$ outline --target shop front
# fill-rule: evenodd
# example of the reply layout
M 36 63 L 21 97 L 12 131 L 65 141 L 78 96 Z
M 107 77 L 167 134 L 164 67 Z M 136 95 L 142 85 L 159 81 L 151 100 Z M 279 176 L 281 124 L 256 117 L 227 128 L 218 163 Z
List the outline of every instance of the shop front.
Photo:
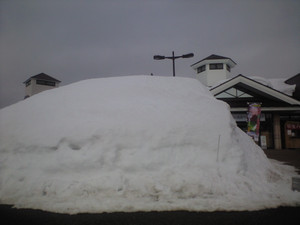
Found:
M 277 143 L 282 146 L 276 146 L 277 148 L 288 149 L 300 149 L 300 116 L 293 115 L 295 116 L 287 115 L 292 112 L 286 112 L 281 115 L 277 112 L 262 112 L 260 117 L 260 121 L 259 140 L 258 145 L 265 149 L 275 149 L 275 138 Z M 238 127 L 246 133 L 248 128 L 247 117 L 247 112 L 233 112 L 232 115 L 236 122 Z M 276 122 L 278 117 L 280 122 Z M 278 132 L 274 132 L 275 129 Z
M 242 75 L 240 75 L 209 89 L 211 93 L 218 99 L 227 103 L 230 107 L 231 112 L 238 126 L 244 131 L 249 133 L 247 116 L 249 104 L 255 104 L 259 103 L 261 112 L 258 126 L 259 128 L 259 137 L 257 143 L 259 145 L 264 149 L 300 149 L 300 102 L 292 97 L 256 81 L 248 78 Z

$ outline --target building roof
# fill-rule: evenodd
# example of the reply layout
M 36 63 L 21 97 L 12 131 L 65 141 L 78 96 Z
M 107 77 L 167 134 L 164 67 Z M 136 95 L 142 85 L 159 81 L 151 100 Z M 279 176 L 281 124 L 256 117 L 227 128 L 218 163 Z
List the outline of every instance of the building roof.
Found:
M 293 97 L 295 98 L 299 100 L 300 100 L 300 73 L 298 73 L 298 74 L 290 78 L 285 81 L 286 84 L 292 84 L 296 85 L 295 92 L 294 90 Z
M 235 99 L 231 98 L 226 100 L 227 99 L 221 99 L 228 103 L 231 107 L 239 108 L 244 110 L 247 107 L 242 107 L 243 101 L 262 101 L 266 102 L 263 105 L 265 111 L 270 111 L 285 110 L 289 107 L 289 110 L 300 110 L 300 102 L 297 100 L 277 90 L 270 87 L 250 78 L 243 76 L 241 74 L 231 79 L 229 79 L 220 84 L 210 88 L 211 93 L 216 96 L 232 88 L 235 88 L 243 92 L 250 94 L 254 98 L 245 99 L 247 98 Z M 235 108 L 231 108 L 232 111 Z
M 52 81 L 60 83 L 61 81 L 58 80 L 44 73 L 42 73 L 32 76 L 22 83 L 26 83 L 28 80 L 32 79 L 36 79 L 48 81 Z
M 300 87 L 300 73 L 298 73 L 298 74 L 290 78 L 285 81 L 286 84 L 296 84 L 298 86 L 299 85 Z
M 197 64 L 206 60 L 222 60 L 227 59 L 225 60 L 230 60 L 235 64 L 236 64 L 231 58 L 218 55 L 214 54 L 211 55 L 191 65 L 192 66 L 196 65 Z

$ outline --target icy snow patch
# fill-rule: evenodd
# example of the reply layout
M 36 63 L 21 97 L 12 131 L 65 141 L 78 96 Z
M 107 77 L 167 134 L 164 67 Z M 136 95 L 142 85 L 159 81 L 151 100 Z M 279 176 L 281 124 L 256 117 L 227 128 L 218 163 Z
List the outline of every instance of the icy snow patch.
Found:
M 237 127 L 230 113 L 228 105 L 215 99 L 198 80 L 186 78 L 135 76 L 106 78 L 87 80 L 41 93 L 16 104 L 0 110 L 0 203 L 23 208 L 32 208 L 64 213 L 169 210 L 186 210 L 203 211 L 226 210 L 254 210 L 285 205 L 296 205 L 300 203 L 300 194 L 291 190 L 291 176 L 295 174 L 293 168 L 269 161 L 259 147 Z M 220 147 L 218 150 L 218 139 L 220 135 Z

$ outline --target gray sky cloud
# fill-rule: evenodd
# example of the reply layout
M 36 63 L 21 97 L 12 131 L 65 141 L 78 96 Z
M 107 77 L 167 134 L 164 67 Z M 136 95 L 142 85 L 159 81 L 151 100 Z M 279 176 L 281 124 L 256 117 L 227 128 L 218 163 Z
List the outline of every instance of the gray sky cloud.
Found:
M 196 55 L 191 59 L 181 59 L 176 61 L 176 75 L 181 76 L 194 77 L 195 73 L 189 66 L 197 61 L 211 54 L 217 54 L 230 57 L 238 64 L 232 71 L 233 75 L 241 74 L 276 78 L 280 77 L 288 78 L 300 72 L 300 41 L 300 2 L 293 0 L 238 1 L 234 0 L 219 1 L 173 0 L 104 0 L 100 1 L 92 0 L 83 1 L 79 0 L 26 0 L 22 1 L 12 0 L 1 0 L 0 8 L 0 108 L 6 106 L 22 99 L 24 94 L 24 88 L 22 82 L 31 76 L 43 72 L 62 80 L 62 85 L 89 78 L 136 74 L 172 75 L 172 66 L 170 60 L 154 61 L 152 57 L 156 54 L 171 55 L 172 51 L 179 55 L 192 52 Z

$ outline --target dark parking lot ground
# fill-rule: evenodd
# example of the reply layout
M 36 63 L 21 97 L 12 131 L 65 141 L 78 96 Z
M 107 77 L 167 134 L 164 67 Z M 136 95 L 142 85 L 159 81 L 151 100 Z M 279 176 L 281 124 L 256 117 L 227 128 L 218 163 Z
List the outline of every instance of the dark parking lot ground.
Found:
M 211 212 L 192 212 L 182 211 L 160 212 L 146 212 L 122 213 L 81 214 L 74 215 L 51 213 L 38 210 L 24 209 L 15 209 L 7 205 L 0 205 L 0 210 L 2 217 L 1 224 L 8 225 L 30 224 L 33 225 L 91 225 L 101 224 L 106 225 L 117 225 L 122 224 L 127 225 L 178 225 L 182 224 L 187 225 L 201 225 L 203 224 L 208 225 L 215 224 L 220 225 L 239 224 L 243 225 L 274 224 L 300 224 L 300 207 L 281 207 L 274 209 L 269 209 L 257 211 L 245 211 L 239 212 L 235 211 L 227 212 L 223 211 Z M 287 164 L 293 165 L 300 170 L 300 150 L 265 150 L 266 155 L 270 158 L 278 160 Z
M 300 207 L 282 207 L 275 209 L 271 209 L 258 211 L 228 212 L 189 212 L 185 211 L 161 212 L 147 212 L 125 213 L 113 213 L 91 214 L 84 214 L 72 215 L 51 213 L 38 210 L 18 209 L 12 209 L 8 206 L 1 206 L 0 209 L 2 213 L 2 224 L 9 225 L 29 224 L 34 225 L 99 225 L 159 225 L 223 225 L 236 224 L 241 225 L 280 224 L 293 224 L 298 225 L 300 220 Z

